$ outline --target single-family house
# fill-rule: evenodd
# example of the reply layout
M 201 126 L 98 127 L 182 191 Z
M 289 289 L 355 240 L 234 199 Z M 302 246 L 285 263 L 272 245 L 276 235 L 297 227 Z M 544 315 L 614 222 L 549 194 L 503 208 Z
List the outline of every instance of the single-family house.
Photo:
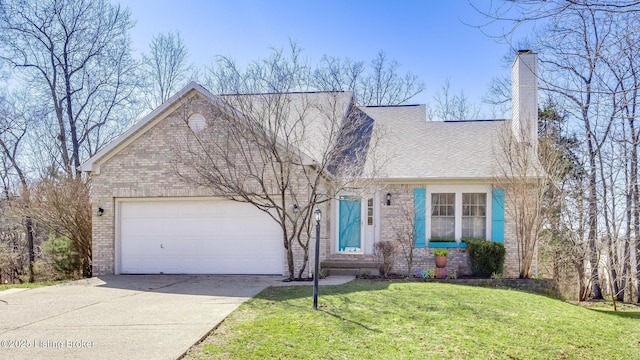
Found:
M 519 139 L 535 146 L 537 139 L 537 107 L 536 54 L 529 51 L 519 51 L 512 68 L 512 120 L 427 121 L 425 105 L 377 106 L 355 106 L 352 92 L 330 93 L 290 94 L 291 98 L 330 104 L 348 120 L 355 113 L 369 132 L 381 132 L 375 150 L 387 156 L 365 189 L 353 192 L 343 189 L 321 206 L 323 213 L 320 257 L 324 267 L 366 268 L 373 257 L 376 242 L 397 240 L 400 228 L 409 226 L 415 237 L 414 267 L 432 267 L 434 247 L 450 248 L 448 267 L 461 273 L 468 271 L 463 238 L 483 238 L 504 244 L 506 248 L 505 276 L 518 276 L 518 256 L 514 221 L 505 208 L 510 192 L 497 181 L 501 156 L 497 147 L 499 138 L 512 129 Z M 216 193 L 209 187 L 186 181 L 176 170 L 190 136 L 204 128 L 222 111 L 243 116 L 241 109 L 228 109 L 229 104 L 199 85 L 191 83 L 80 166 L 92 179 L 91 198 L 93 210 L 93 271 L 94 275 L 113 274 L 286 274 L 288 270 L 281 227 L 266 213 L 250 204 L 231 200 L 229 194 Z M 297 121 L 322 129 L 321 116 L 307 110 Z M 228 136 L 215 129 L 210 142 L 227 144 L 229 152 L 239 151 Z M 299 147 L 309 146 L 300 152 L 312 164 L 315 160 L 314 141 L 300 141 Z M 393 271 L 406 272 L 406 263 L 398 257 Z M 350 152 L 342 150 L 340 160 L 347 161 Z M 364 169 L 372 159 L 362 159 Z M 436 238 L 450 242 L 430 242 Z M 351 135 L 364 136 L 356 130 Z

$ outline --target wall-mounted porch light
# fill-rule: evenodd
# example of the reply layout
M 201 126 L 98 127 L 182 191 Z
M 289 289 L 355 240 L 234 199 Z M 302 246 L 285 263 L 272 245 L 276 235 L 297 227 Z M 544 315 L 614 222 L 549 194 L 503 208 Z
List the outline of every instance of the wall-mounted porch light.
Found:
M 386 205 L 389 206 L 390 206 L 391 202 L 391 193 L 387 193 L 386 196 Z
M 104 213 L 104 209 L 102 207 L 98 207 L 97 215 L 100 216 L 102 216 Z
M 293 213 L 298 213 L 299 209 L 299 206 L 296 204 L 294 204 L 293 207 Z

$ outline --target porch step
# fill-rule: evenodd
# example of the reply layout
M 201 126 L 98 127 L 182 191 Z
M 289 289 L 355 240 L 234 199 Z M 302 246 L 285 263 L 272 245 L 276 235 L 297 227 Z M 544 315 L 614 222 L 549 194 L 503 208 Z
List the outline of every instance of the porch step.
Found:
M 361 274 L 363 270 L 359 269 L 355 269 L 337 268 L 323 268 L 323 269 L 327 274 L 328 275 L 334 275 L 332 276 L 342 275 L 357 276 Z
M 382 263 L 378 261 L 366 259 L 328 259 L 321 262 L 321 268 L 329 275 L 359 275 L 363 273 L 367 273 L 371 275 L 379 275 L 379 269 Z

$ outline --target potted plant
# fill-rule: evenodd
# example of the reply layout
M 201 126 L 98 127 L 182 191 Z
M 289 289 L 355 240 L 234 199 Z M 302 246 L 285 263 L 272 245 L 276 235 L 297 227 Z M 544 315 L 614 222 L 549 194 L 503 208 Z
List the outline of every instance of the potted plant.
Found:
M 447 258 L 449 251 L 446 249 L 435 249 L 434 252 L 435 261 L 437 269 L 438 268 L 443 268 L 446 266 Z

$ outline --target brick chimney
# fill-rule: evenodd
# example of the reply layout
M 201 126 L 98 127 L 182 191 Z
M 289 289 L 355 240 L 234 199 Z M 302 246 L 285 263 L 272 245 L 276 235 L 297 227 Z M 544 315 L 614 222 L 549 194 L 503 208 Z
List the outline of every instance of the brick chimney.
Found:
M 537 54 L 527 50 L 519 50 L 512 66 L 512 129 L 517 141 L 529 143 L 536 151 L 538 142 L 538 101 L 537 68 Z

